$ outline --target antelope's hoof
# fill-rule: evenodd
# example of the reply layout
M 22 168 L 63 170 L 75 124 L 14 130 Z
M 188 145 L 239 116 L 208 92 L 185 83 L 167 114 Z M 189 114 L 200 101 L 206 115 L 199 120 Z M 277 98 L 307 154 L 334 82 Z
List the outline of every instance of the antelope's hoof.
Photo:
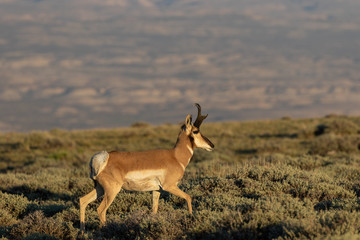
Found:
M 78 233 L 77 238 L 78 239 L 84 239 L 84 230 L 80 230 Z

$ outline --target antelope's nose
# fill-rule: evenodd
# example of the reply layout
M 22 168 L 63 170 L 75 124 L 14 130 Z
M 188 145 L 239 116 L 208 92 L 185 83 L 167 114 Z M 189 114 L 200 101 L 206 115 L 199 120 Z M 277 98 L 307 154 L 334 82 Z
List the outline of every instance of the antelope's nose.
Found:
M 213 150 L 215 146 L 214 145 L 209 139 L 204 136 L 203 137 L 209 146 L 211 147 L 209 151 L 212 151 Z

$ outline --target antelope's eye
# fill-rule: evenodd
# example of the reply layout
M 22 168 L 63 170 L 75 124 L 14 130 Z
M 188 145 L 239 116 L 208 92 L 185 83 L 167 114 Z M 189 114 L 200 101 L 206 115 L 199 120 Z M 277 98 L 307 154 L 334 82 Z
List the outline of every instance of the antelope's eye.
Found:
M 193 131 L 194 134 L 198 134 L 200 132 L 198 131 Z

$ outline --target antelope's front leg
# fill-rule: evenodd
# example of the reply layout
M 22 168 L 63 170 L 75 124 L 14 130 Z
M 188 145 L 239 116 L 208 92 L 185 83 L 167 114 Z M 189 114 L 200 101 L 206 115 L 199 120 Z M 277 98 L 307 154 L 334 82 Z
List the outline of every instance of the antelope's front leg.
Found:
M 112 203 L 116 196 L 119 192 L 121 190 L 122 184 L 120 184 L 114 183 L 110 184 L 107 182 L 106 182 L 102 184 L 104 191 L 104 197 L 102 201 L 97 209 L 97 211 L 99 215 L 100 221 L 102 226 L 105 225 L 106 221 L 106 212 L 110 205 Z
M 159 200 L 160 195 L 160 191 L 156 191 L 156 190 L 152 192 L 153 196 L 153 203 L 152 210 L 155 215 L 157 213 Z
M 165 189 L 164 187 L 164 190 L 169 192 L 177 196 L 185 199 L 187 203 L 190 214 L 192 214 L 192 208 L 191 201 L 191 197 L 187 194 L 178 188 L 179 187 L 175 185 Z

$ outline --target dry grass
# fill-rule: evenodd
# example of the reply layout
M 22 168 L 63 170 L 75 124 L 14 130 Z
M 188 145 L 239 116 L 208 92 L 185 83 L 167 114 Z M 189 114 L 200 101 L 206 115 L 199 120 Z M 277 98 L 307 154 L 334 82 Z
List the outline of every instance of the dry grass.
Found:
M 107 213 L 109 223 L 101 229 L 96 211 L 99 201 L 89 205 L 87 210 L 85 239 L 242 239 L 293 239 L 312 238 L 355 239 L 359 237 L 360 223 L 360 175 L 359 138 L 358 133 L 360 118 L 334 117 L 330 118 L 295 120 L 291 119 L 253 122 L 213 123 L 204 124 L 202 132 L 215 143 L 216 151 L 210 153 L 198 149 L 179 186 L 193 198 L 194 215 L 189 215 L 184 200 L 165 192 L 161 195 L 158 215 L 151 214 L 151 193 L 121 191 Z M 0 237 L 10 239 L 75 239 L 79 229 L 79 197 L 90 191 L 94 185 L 88 177 L 88 162 L 93 153 L 103 150 L 141 150 L 173 147 L 180 127 L 172 125 L 152 126 L 139 122 L 131 128 L 78 131 L 65 131 L 57 129 L 48 132 L 10 133 L 0 135 Z

